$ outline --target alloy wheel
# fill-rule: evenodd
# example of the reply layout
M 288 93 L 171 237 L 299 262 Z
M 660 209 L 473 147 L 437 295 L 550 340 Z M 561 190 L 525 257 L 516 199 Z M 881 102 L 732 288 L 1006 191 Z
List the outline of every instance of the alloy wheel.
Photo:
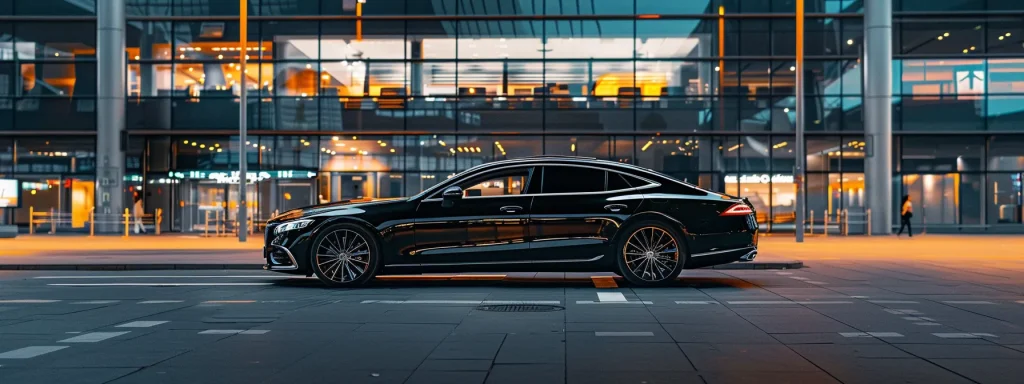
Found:
M 334 282 L 345 283 L 354 281 L 367 273 L 370 268 L 370 260 L 371 254 L 369 244 L 365 238 L 357 232 L 346 229 L 338 229 L 326 235 L 317 247 L 315 259 L 316 266 L 324 277 Z
M 650 282 L 656 282 L 664 280 L 673 274 L 678 264 L 679 258 L 679 249 L 676 241 L 670 233 L 663 229 L 655 227 L 643 227 L 633 232 L 625 243 L 622 253 L 626 266 L 633 275 L 640 279 Z

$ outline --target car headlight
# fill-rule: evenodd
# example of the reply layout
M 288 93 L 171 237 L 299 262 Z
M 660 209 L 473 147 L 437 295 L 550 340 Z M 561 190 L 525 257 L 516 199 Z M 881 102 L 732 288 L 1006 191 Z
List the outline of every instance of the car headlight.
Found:
M 274 233 L 277 234 L 293 230 L 305 228 L 314 221 L 310 219 L 305 219 L 303 220 L 297 220 L 288 222 L 281 225 L 274 229 Z

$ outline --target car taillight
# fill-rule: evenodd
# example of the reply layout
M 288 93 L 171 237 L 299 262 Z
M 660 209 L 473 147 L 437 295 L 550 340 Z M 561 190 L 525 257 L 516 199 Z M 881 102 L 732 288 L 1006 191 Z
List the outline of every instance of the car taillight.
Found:
M 753 213 L 753 210 L 747 205 L 743 203 L 736 203 L 730 207 L 720 214 L 720 216 L 743 216 L 748 215 Z

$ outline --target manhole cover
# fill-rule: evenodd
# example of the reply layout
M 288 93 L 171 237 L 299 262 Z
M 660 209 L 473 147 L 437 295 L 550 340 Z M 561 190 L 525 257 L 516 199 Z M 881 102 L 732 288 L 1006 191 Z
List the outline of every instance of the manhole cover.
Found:
M 477 310 L 495 312 L 547 312 L 564 310 L 564 307 L 549 305 L 487 305 L 478 307 Z

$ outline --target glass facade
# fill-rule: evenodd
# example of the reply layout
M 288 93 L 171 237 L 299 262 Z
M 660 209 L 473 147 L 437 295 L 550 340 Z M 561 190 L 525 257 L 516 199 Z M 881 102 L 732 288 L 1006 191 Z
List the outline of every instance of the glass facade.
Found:
M 255 188 L 249 189 L 253 217 L 264 220 L 276 211 L 343 198 L 408 196 L 470 166 L 493 160 L 543 154 L 578 155 L 631 163 L 661 171 L 710 189 L 751 198 L 766 230 L 784 232 L 794 228 L 795 25 L 793 0 L 588 0 L 491 1 L 487 0 L 249 0 L 248 45 L 240 46 L 237 1 L 191 0 L 126 0 L 126 43 L 126 195 L 142 195 L 147 211 L 162 208 L 167 231 L 202 231 L 207 220 L 233 219 L 239 151 L 245 145 Z M 1018 0 L 954 2 L 895 0 L 893 27 L 894 200 L 907 193 L 920 203 L 914 226 L 931 230 L 1022 230 L 1021 174 L 1024 170 L 1024 31 Z M 14 220 L 27 223 L 28 207 L 79 214 L 92 207 L 96 165 L 96 19 L 94 2 L 59 0 L 16 0 L 0 3 L 0 174 L 26 180 L 25 204 Z M 864 211 L 863 39 L 863 1 L 808 0 L 805 43 L 806 191 L 808 216 L 819 227 L 843 211 Z M 238 143 L 239 95 L 246 93 L 249 142 Z M 249 57 L 245 72 L 238 64 L 241 54 Z

